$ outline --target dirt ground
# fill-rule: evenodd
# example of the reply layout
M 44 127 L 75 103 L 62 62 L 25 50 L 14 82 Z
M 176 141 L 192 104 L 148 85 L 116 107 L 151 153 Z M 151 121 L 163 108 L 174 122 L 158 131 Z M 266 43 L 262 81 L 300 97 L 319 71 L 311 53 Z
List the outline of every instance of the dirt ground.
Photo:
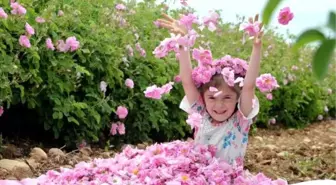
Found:
M 298 130 L 291 129 L 287 130 L 278 129 L 276 130 L 258 130 L 254 137 L 250 137 L 245 164 L 246 168 L 253 172 L 262 172 L 266 175 L 273 178 L 285 178 L 291 183 L 299 182 L 318 179 L 336 179 L 336 155 L 335 151 L 336 133 L 336 120 L 312 124 L 304 129 Z
M 327 121 L 313 124 L 304 129 L 298 130 L 291 129 L 287 130 L 277 129 L 268 130 L 260 129 L 254 134 L 250 136 L 248 148 L 245 161 L 245 166 L 250 172 L 255 173 L 262 172 L 272 178 L 283 178 L 287 179 L 289 183 L 292 183 L 316 179 L 336 179 L 336 155 L 335 151 L 336 133 L 336 121 Z M 21 179 L 27 177 L 36 177 L 41 175 L 52 169 L 57 170 L 61 167 L 71 168 L 80 161 L 88 161 L 95 157 L 105 158 L 112 157 L 114 153 L 113 151 L 106 152 L 102 149 L 96 148 L 84 148 L 67 153 L 60 150 L 52 152 L 48 149 L 44 147 L 41 155 L 39 150 L 29 156 L 27 150 L 31 150 L 32 145 L 28 142 L 22 142 L 19 147 L 12 144 L 6 144 L 0 153 L 0 159 L 10 159 L 23 162 L 22 169 L 16 171 L 13 168 L 11 172 L 9 167 L 6 169 L 0 167 L 0 179 Z M 139 148 L 144 148 L 145 144 L 138 144 Z M 25 164 L 28 169 L 23 169 Z

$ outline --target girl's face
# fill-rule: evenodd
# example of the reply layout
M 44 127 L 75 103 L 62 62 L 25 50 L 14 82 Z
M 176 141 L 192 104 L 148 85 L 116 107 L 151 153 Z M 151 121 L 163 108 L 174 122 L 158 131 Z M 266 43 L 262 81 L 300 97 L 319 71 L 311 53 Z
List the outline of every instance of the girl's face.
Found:
M 219 91 L 217 92 L 212 92 L 208 90 L 207 89 L 204 93 L 204 100 L 206 108 L 206 109 L 209 114 L 214 120 L 218 122 L 222 122 L 226 120 L 232 115 L 235 110 L 238 97 L 237 98 L 237 93 L 226 85 L 217 90 Z M 221 91 L 220 93 L 218 92 Z

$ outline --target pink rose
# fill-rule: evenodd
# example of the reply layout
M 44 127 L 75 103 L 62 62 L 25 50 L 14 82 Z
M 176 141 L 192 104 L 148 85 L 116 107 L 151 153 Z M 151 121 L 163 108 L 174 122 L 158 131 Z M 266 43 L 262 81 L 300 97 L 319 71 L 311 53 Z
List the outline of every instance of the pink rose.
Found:
M 197 128 L 195 129 L 199 128 L 202 120 L 202 116 L 198 113 L 193 113 L 188 115 L 188 119 L 186 120 L 187 124 L 189 124 L 191 128 L 192 129 Z
M 69 50 L 69 46 L 62 40 L 58 40 L 57 43 L 57 50 L 61 52 L 67 52 Z
M 119 123 L 118 126 L 117 130 L 119 131 L 117 132 L 121 135 L 124 135 L 125 133 L 125 127 L 124 123 Z
M 26 32 L 30 35 L 34 35 L 35 33 L 33 26 L 32 28 L 27 22 L 25 25 Z
M 47 38 L 46 41 L 46 45 L 47 49 L 54 50 L 55 48 L 53 44 L 51 39 L 49 38 Z
M 165 94 L 169 93 L 172 88 L 172 86 L 174 83 L 175 82 L 170 82 L 166 84 L 161 87 L 161 94 Z
M 284 7 L 286 8 L 281 9 L 278 16 L 278 22 L 283 25 L 286 25 L 293 19 L 294 15 L 290 10 L 290 8 L 288 7 Z
M 111 125 L 110 134 L 112 135 L 116 135 L 118 132 L 120 135 L 124 135 L 125 133 L 125 127 L 124 123 L 120 122 L 115 122 L 117 123 L 112 123 Z
M 259 76 L 256 80 L 256 85 L 262 93 L 263 92 L 270 92 L 275 89 L 279 87 L 279 86 L 275 78 L 271 74 L 267 73 L 268 74 L 263 74 Z
M 112 135 L 116 135 L 117 133 L 118 124 L 116 123 L 112 123 L 111 125 L 110 134 Z
M 221 75 L 222 74 L 225 81 L 229 86 L 234 86 L 234 80 L 235 82 L 234 75 L 234 71 L 229 68 L 230 67 L 226 67 L 221 71 Z
M 7 14 L 3 9 L 3 8 L 0 7 L 0 18 L 2 18 L 7 19 L 8 15 Z
M 119 119 L 123 119 L 126 118 L 126 117 L 128 113 L 128 112 L 127 108 L 122 106 L 118 106 L 116 113 L 118 115 Z
M 70 49 L 70 51 L 74 51 L 78 49 L 79 47 L 79 42 L 75 39 L 77 38 L 73 36 L 66 39 L 66 46 L 67 44 Z
M 260 29 L 260 22 L 256 22 L 252 23 L 247 23 L 243 25 L 242 24 L 242 29 L 250 36 L 255 36 L 259 33 Z
M 205 50 L 201 48 L 202 49 L 193 49 L 192 57 L 200 63 L 198 64 L 202 66 L 205 65 L 210 65 L 212 62 L 212 54 L 210 50 Z
M 266 97 L 268 100 L 272 100 L 273 98 L 273 97 L 272 93 L 267 93 Z
M 174 78 L 174 80 L 176 83 L 181 82 L 181 78 L 180 75 L 176 75 Z
M 194 23 L 198 23 L 198 19 L 197 16 L 191 13 L 187 14 L 189 15 L 182 15 L 182 16 L 179 21 L 179 24 L 183 25 L 189 30 L 193 29 L 192 28 L 192 24 Z
M 133 80 L 128 78 L 128 79 L 125 80 L 125 85 L 129 88 L 133 89 L 134 88 L 134 84 Z
M 211 23 L 216 26 L 218 24 L 218 20 L 220 16 L 219 15 L 217 12 L 213 11 L 209 11 L 210 16 L 203 17 L 203 21 L 204 25 L 205 25 L 209 26 L 210 24 Z
M 180 0 L 180 3 L 184 6 L 188 6 L 187 0 Z
M 11 9 L 12 7 L 11 13 L 15 15 L 22 15 L 26 14 L 26 10 L 23 6 L 16 2 L 12 2 L 11 5 Z
M 162 91 L 162 89 L 157 87 L 156 85 L 152 85 L 154 86 L 147 87 L 145 91 L 144 90 L 145 97 L 155 99 L 161 99 Z
M 126 8 L 126 6 L 122 4 L 117 4 L 116 7 L 117 10 L 125 10 Z
M 19 44 L 24 47 L 28 48 L 32 47 L 31 46 L 29 39 L 26 35 L 21 35 L 19 39 Z
M 41 17 L 38 17 L 34 20 L 39 23 L 44 23 L 45 21 L 45 19 Z

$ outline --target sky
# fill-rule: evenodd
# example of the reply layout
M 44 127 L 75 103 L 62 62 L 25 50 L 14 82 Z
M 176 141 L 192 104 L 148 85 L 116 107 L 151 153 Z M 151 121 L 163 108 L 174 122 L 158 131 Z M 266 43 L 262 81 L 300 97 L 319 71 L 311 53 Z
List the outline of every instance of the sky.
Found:
M 317 26 L 325 25 L 328 17 L 328 12 L 331 10 L 336 11 L 336 0 L 283 0 L 276 10 L 276 11 L 272 18 L 271 26 L 273 27 L 277 26 L 276 31 L 283 34 L 286 34 L 287 30 L 292 34 L 297 35 L 308 28 L 319 27 Z M 263 8 L 268 0 L 187 0 L 190 6 L 196 10 L 196 14 L 202 17 L 208 14 L 209 10 L 219 9 L 222 10 L 222 18 L 224 22 L 236 22 L 237 20 L 236 15 L 249 17 L 253 16 L 257 13 L 261 14 Z M 276 17 L 281 8 L 286 7 L 287 5 L 291 10 L 294 14 L 294 19 L 286 26 L 278 24 Z M 181 7 L 179 0 L 177 0 L 173 3 L 174 0 L 168 0 L 167 3 L 170 7 L 175 8 Z

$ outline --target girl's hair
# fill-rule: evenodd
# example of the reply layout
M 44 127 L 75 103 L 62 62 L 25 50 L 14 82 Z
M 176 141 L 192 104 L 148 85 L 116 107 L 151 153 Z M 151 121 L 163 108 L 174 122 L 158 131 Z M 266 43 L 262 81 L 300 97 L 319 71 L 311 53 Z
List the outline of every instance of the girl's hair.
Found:
M 224 85 L 228 86 L 231 89 L 237 94 L 237 98 L 239 98 L 241 91 L 241 86 L 240 88 L 239 83 L 234 84 L 234 86 L 232 87 L 227 85 L 227 84 L 223 78 L 224 77 L 220 74 L 216 74 L 214 75 L 213 75 L 210 81 L 211 82 L 209 82 L 205 84 L 200 87 L 200 91 L 202 95 L 203 96 L 206 91 L 207 90 L 211 87 L 214 87 L 219 88 Z M 240 76 L 235 76 L 235 80 L 238 77 Z

